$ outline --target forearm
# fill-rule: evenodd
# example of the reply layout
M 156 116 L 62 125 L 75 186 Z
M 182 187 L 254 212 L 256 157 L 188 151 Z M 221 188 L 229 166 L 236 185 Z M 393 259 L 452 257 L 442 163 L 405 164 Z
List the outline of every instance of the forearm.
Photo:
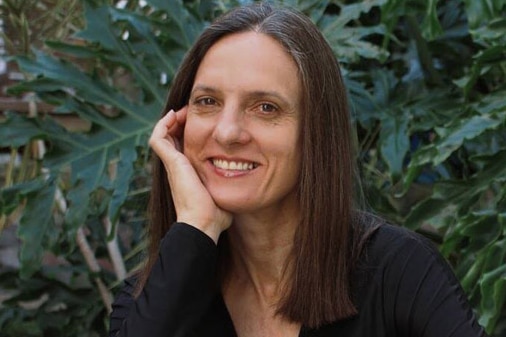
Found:
M 122 337 L 143 336 L 155 337 L 160 336 L 187 336 L 193 327 L 205 313 L 216 293 L 216 271 L 217 249 L 213 241 L 205 234 L 193 227 L 185 224 L 175 223 L 161 242 L 159 256 L 142 291 L 131 307 L 116 336 Z

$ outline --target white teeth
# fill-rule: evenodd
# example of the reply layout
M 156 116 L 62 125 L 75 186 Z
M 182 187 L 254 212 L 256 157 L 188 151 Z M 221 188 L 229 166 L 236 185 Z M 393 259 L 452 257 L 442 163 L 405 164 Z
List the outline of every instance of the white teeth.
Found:
M 227 161 L 219 159 L 213 159 L 212 161 L 213 165 L 219 168 L 226 170 L 243 170 L 241 171 L 251 170 L 257 166 L 254 163 Z

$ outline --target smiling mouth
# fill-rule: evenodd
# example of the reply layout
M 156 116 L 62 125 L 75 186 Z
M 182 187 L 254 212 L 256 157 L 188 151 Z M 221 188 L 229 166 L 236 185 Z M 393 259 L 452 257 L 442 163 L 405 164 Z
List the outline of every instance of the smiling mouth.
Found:
M 221 159 L 212 159 L 211 161 L 214 166 L 221 169 L 225 170 L 246 171 L 252 170 L 256 168 L 259 164 L 252 162 L 228 161 Z

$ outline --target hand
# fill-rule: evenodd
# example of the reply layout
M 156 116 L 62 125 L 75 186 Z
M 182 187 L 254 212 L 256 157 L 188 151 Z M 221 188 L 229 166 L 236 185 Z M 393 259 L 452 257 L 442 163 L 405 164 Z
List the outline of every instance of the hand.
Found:
M 232 221 L 232 215 L 218 207 L 201 181 L 187 157 L 181 152 L 182 146 L 182 138 L 187 112 L 187 106 L 176 112 L 172 110 L 157 122 L 148 143 L 162 161 L 166 170 L 173 200 L 177 215 L 177 221 L 186 223 L 199 229 L 212 238 L 216 244 L 222 231 L 228 228 Z

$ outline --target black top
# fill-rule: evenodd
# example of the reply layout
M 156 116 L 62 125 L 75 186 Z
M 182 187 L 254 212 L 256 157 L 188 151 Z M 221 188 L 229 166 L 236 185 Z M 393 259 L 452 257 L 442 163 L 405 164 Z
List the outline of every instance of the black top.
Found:
M 302 327 L 299 337 L 471 337 L 486 336 L 482 328 L 477 324 L 476 319 L 457 280 L 446 262 L 428 240 L 408 230 L 385 224 L 378 228 L 366 245 L 357 269 L 353 276 L 352 291 L 359 314 L 350 319 L 335 322 L 316 330 Z M 142 292 L 135 301 L 131 295 L 134 285 L 134 280 L 127 280 L 126 284 L 116 297 L 111 315 L 110 336 L 133 337 L 147 336 L 152 337 L 221 337 L 236 336 L 233 325 L 216 282 L 217 247 L 209 237 L 195 228 L 186 224 L 175 223 L 161 242 L 159 257 Z

